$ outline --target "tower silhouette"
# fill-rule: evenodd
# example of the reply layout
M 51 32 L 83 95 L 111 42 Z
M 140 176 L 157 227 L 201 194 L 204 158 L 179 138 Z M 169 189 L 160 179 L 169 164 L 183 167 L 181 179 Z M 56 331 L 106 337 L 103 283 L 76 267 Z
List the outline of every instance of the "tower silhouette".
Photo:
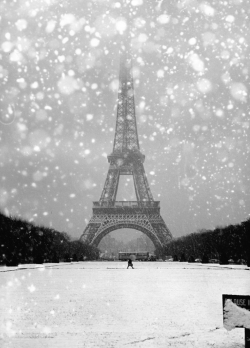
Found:
M 160 202 L 154 200 L 148 183 L 143 164 L 146 157 L 141 153 L 139 144 L 136 120 L 132 69 L 132 60 L 130 50 L 130 44 L 127 37 L 121 46 L 119 84 L 117 111 L 116 126 L 115 135 L 112 153 L 108 156 L 109 168 L 103 190 L 99 202 L 93 202 L 93 214 L 81 237 L 81 240 L 92 245 L 97 246 L 103 237 L 112 231 L 123 228 L 130 228 L 138 230 L 142 232 L 148 236 L 154 244 L 156 248 L 160 248 L 168 241 L 173 238 L 160 214 Z M 136 199 L 135 201 L 116 201 L 120 175 L 130 175 L 133 177 Z

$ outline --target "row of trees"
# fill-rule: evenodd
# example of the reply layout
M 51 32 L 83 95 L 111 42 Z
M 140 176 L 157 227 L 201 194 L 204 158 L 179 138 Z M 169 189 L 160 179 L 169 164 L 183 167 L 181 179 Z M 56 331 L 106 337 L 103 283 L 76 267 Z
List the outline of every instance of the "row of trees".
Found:
M 0 212 L 0 263 L 8 265 L 16 265 L 19 263 L 41 263 L 45 262 L 74 261 L 98 259 L 99 255 L 99 250 L 78 240 L 72 240 L 65 232 L 61 233 L 49 228 L 43 226 L 39 226 L 21 219 L 14 217 L 8 217 Z
M 199 232 L 190 234 L 186 236 L 178 238 L 168 243 L 164 248 L 163 253 L 166 255 L 172 255 L 175 261 L 189 261 L 191 262 L 198 258 L 202 259 L 202 262 L 207 263 L 209 259 L 218 259 L 221 264 L 226 264 L 230 258 L 235 262 L 237 262 L 242 259 L 246 261 L 247 265 L 250 266 L 250 218 L 240 224 L 234 225 L 230 225 L 226 227 L 220 228 L 219 227 L 214 230 L 203 230 Z

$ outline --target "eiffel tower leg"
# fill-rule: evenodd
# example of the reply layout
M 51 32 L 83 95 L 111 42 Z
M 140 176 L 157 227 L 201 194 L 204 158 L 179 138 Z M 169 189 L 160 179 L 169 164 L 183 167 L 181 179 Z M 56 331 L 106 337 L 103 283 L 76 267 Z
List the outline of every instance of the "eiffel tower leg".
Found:
M 134 168 L 134 173 L 136 190 L 138 191 L 139 199 L 139 200 L 143 201 L 146 200 L 153 201 L 153 197 L 151 192 L 149 186 L 145 172 L 142 164 L 135 163 Z
M 118 185 L 119 181 L 119 170 L 117 169 L 109 168 L 109 169 L 105 183 L 101 196 L 100 201 L 103 202 L 109 202 L 114 200 L 116 196 L 117 192 Z
M 94 218 L 92 218 L 88 224 L 85 229 L 81 237 L 80 238 L 81 241 L 87 244 L 88 244 L 92 245 L 99 228 L 100 228 L 101 224 L 101 223 L 90 222 Z

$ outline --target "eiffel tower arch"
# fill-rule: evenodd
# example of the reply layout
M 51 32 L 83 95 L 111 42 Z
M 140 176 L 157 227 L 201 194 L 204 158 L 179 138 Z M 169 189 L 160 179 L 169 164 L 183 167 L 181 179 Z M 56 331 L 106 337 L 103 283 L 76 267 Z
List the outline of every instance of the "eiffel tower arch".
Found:
M 86 228 L 81 238 L 83 241 L 91 244 L 97 246 L 104 237 L 111 232 L 118 229 L 127 228 L 138 230 L 148 236 L 155 246 L 157 248 L 162 247 L 167 241 L 171 239 L 171 235 L 164 221 L 160 215 L 160 211 L 159 202 L 155 201 L 148 202 L 146 201 L 142 202 L 130 201 L 116 201 L 112 206 L 110 205 L 102 207 L 100 202 L 94 202 L 93 215 Z
M 172 237 L 171 233 L 167 227 L 160 213 L 160 201 L 154 201 L 147 179 L 143 164 L 146 156 L 141 153 L 139 143 L 136 120 L 132 67 L 132 61 L 128 39 L 125 39 L 121 49 L 120 60 L 119 87 L 117 108 L 116 127 L 112 154 L 108 155 L 109 168 L 103 190 L 99 201 L 93 203 L 93 214 L 80 239 L 85 242 L 97 247 L 104 236 L 115 230 L 123 228 L 131 228 L 140 231 L 148 236 L 157 249 L 163 247 Z M 119 184 L 120 175 L 129 175 L 133 178 L 136 200 L 132 201 L 116 201 Z

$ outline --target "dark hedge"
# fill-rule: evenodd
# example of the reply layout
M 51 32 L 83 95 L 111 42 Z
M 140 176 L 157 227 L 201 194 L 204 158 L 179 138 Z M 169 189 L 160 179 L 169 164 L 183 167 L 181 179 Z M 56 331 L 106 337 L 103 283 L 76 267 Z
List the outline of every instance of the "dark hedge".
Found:
M 214 230 L 204 230 L 171 240 L 164 248 L 162 252 L 166 255 L 172 255 L 174 261 L 182 261 L 187 260 L 200 259 L 202 263 L 207 263 L 211 259 L 217 259 L 222 264 L 227 264 L 231 258 L 236 263 L 246 262 L 249 267 L 250 265 L 250 218 L 248 220 L 236 225 L 230 225 L 226 227 L 218 227 Z
M 0 212 L 0 264 L 5 264 L 10 266 L 14 266 L 20 263 L 32 263 L 55 262 L 63 261 L 70 262 L 71 260 L 78 261 L 99 259 L 99 250 L 78 240 L 73 240 L 64 232 L 59 232 L 43 226 L 37 226 L 34 224 L 19 218 L 6 216 Z

